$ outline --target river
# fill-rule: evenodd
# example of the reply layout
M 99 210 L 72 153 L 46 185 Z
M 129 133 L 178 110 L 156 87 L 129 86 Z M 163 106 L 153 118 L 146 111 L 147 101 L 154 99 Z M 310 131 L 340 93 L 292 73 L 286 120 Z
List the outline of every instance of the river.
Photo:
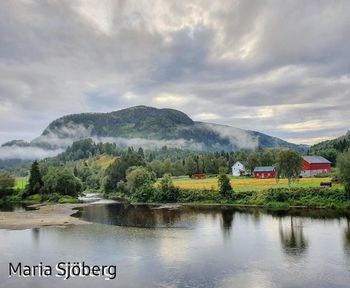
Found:
M 333 211 L 315 210 L 266 211 L 259 209 L 239 209 L 230 207 L 210 206 L 201 207 L 168 205 L 164 206 L 132 205 L 114 203 L 102 203 L 81 208 L 76 216 L 93 224 L 62 227 L 48 227 L 15 231 L 11 230 L 0 230 L 0 287 L 191 287 L 318 287 L 350 287 L 350 219 L 348 215 Z M 35 265 L 41 262 L 54 266 L 61 261 L 83 261 L 92 265 L 115 264 L 117 268 L 117 279 L 107 281 L 102 278 L 72 278 L 65 281 L 60 278 L 20 278 L 16 276 L 9 278 L 7 273 L 9 262 Z

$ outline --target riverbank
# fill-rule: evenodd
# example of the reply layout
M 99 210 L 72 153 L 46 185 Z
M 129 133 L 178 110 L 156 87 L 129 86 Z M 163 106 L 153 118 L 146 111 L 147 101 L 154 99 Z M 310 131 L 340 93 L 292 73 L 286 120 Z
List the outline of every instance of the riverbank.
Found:
M 306 188 L 294 187 L 289 190 L 285 188 L 269 189 L 257 191 L 234 191 L 227 197 L 222 197 L 218 191 L 214 189 L 181 189 L 177 198 L 174 202 L 180 204 L 186 203 L 193 204 L 207 204 L 232 205 L 244 207 L 254 206 L 264 208 L 280 208 L 284 209 L 293 208 L 316 208 L 339 209 L 350 209 L 350 198 L 347 192 L 343 189 L 332 189 L 320 187 L 314 187 Z M 120 202 L 137 202 L 136 199 L 118 192 L 105 195 L 105 197 Z M 147 201 L 140 201 L 145 203 L 156 204 L 160 202 L 151 195 Z
M 76 211 L 77 208 L 94 205 L 92 203 L 70 204 L 50 204 L 44 205 L 38 204 L 30 206 L 34 209 L 21 212 L 0 212 L 0 229 L 19 230 L 44 227 L 45 226 L 85 225 L 91 223 L 72 216 Z M 144 205 L 159 206 L 152 209 L 166 209 L 175 210 L 185 206 L 217 210 L 215 209 L 223 207 L 241 209 L 245 211 L 252 209 L 267 209 L 270 211 L 279 211 L 279 213 L 291 211 L 296 215 L 310 214 L 310 211 L 316 211 L 316 215 L 319 216 L 320 211 L 325 211 L 326 215 L 330 213 L 337 216 L 342 215 L 349 215 L 350 211 L 349 207 L 345 209 L 344 208 L 330 209 L 326 207 L 314 207 L 310 210 L 311 207 L 304 206 L 271 205 L 262 205 L 246 204 L 234 202 L 230 203 L 229 201 L 223 202 L 200 201 L 198 202 L 174 203 L 125 203 L 123 204 L 138 205 Z M 104 202 L 100 204 L 109 204 L 108 202 L 104 203 Z
M 27 211 L 19 212 L 0 212 L 0 229 L 23 230 L 21 229 L 39 228 L 45 226 L 58 226 L 75 225 L 90 224 L 87 222 L 71 216 L 76 212 L 74 209 L 80 207 L 87 205 L 88 204 L 54 204 L 52 205 L 33 205 L 32 207 L 37 209 Z

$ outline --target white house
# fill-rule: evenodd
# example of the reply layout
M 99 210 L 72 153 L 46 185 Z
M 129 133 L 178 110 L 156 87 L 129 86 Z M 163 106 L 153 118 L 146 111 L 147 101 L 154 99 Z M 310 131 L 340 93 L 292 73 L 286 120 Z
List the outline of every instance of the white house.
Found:
M 246 170 L 244 165 L 239 161 L 238 161 L 231 167 L 232 169 L 232 175 L 235 176 L 240 176 L 245 173 Z

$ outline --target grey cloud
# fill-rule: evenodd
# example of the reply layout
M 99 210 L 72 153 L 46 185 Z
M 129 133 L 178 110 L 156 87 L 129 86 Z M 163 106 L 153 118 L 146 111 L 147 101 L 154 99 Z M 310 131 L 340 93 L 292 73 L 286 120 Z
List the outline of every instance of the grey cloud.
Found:
M 105 142 L 111 143 L 115 143 L 119 147 L 127 148 L 130 147 L 138 148 L 141 147 L 147 149 L 161 148 L 164 146 L 171 148 L 181 148 L 195 150 L 202 150 L 205 144 L 196 142 L 190 140 L 180 139 L 158 140 L 153 140 L 141 138 L 134 138 L 130 139 L 121 137 L 92 137 L 93 141 L 99 143 L 97 142 L 107 143 Z
M 211 130 L 217 133 L 222 137 L 224 138 L 228 138 L 232 145 L 237 145 L 239 149 L 249 149 L 253 150 L 257 148 L 258 146 L 258 138 L 254 137 L 247 132 L 243 130 L 236 128 L 228 126 L 221 126 L 209 123 L 203 124 L 206 128 Z
M 64 151 L 62 149 L 48 150 L 43 149 L 38 147 L 27 147 L 13 146 L 7 147 L 0 147 L 0 160 L 18 159 L 27 160 L 36 160 L 54 156 Z
M 180 109 L 192 116 L 204 113 L 213 113 L 219 115 L 218 123 L 264 132 L 278 137 L 304 140 L 310 137 L 333 136 L 345 133 L 350 117 L 348 113 L 350 84 L 349 77 L 350 23 L 348 15 L 350 1 L 283 1 L 187 1 L 181 4 L 173 1 L 67 1 L 9 1 L 2 1 L 0 18 L 0 142 L 23 138 L 30 140 L 36 137 L 49 122 L 65 114 L 93 111 L 109 111 L 139 104 L 145 104 Z M 301 132 L 288 129 L 286 125 L 311 120 L 339 123 L 336 127 Z M 188 100 L 167 103 L 155 101 L 157 97 L 163 94 L 177 95 Z M 271 113 L 261 113 L 271 107 Z

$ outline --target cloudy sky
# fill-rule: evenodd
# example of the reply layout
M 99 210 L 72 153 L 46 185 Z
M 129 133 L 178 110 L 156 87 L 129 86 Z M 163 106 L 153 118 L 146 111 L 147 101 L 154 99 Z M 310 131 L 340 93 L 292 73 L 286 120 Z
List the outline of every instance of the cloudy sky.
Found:
M 312 143 L 344 134 L 349 129 L 350 87 L 350 1 L 264 1 L 260 0 L 254 1 L 165 1 L 59 0 L 55 1 L 5 0 L 1 2 L 0 17 L 0 143 L 14 139 L 30 140 L 40 134 L 50 121 L 65 114 L 84 112 L 110 111 L 141 104 L 158 107 L 168 107 L 182 110 L 195 120 L 214 122 L 259 131 L 297 143 Z

